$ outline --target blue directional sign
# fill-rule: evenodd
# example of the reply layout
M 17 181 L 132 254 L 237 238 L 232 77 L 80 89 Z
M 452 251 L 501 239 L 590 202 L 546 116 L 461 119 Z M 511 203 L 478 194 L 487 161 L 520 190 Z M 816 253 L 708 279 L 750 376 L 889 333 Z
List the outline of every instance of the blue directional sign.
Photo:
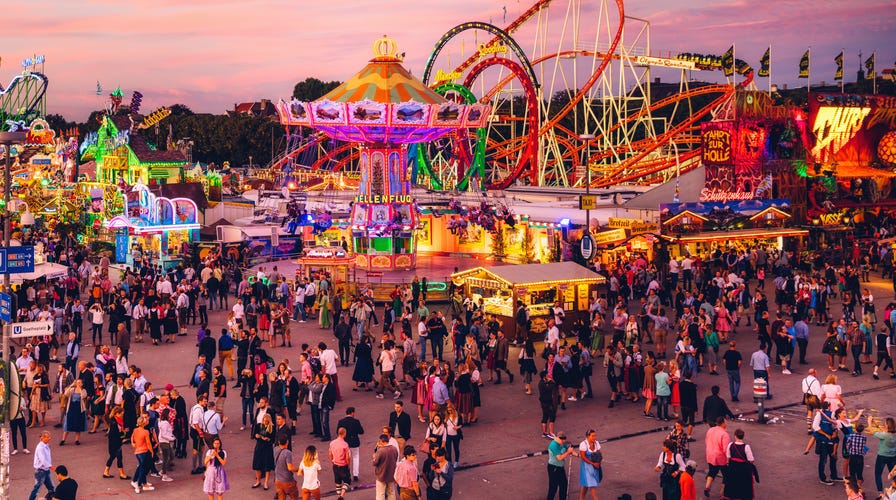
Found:
M 0 293 L 0 320 L 7 322 L 11 322 L 12 298 L 9 294 L 4 293 Z
M 0 274 L 6 274 L 27 273 L 34 272 L 34 246 L 11 246 L 6 248 L 0 248 Z

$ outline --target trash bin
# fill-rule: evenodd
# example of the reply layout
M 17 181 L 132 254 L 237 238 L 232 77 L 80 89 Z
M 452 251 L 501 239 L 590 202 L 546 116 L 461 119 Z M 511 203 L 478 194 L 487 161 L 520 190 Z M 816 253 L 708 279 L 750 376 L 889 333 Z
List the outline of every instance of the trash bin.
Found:
M 753 386 L 753 395 L 754 399 L 758 399 L 762 400 L 767 399 L 768 389 L 768 384 L 766 380 L 762 378 L 754 379 Z

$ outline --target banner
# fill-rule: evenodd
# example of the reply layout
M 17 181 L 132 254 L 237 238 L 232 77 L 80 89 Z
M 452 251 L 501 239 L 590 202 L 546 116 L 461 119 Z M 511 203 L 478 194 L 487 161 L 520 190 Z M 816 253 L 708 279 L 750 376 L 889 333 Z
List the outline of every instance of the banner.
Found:
M 875 79 L 876 75 L 875 74 L 875 55 L 874 53 L 866 60 L 864 64 L 866 69 L 866 80 L 870 80 Z
M 844 54 L 842 50 L 839 55 L 835 57 L 834 62 L 836 63 L 837 67 L 834 77 L 835 81 L 841 81 L 843 78 L 843 68 Z
M 770 74 L 770 54 L 771 46 L 765 52 L 760 61 L 760 68 L 758 72 L 758 76 L 763 77 L 768 77 Z
M 799 78 L 809 78 L 810 66 L 810 52 L 808 49 L 803 55 L 800 60 L 799 65 Z
M 734 73 L 734 44 L 723 55 L 721 61 L 721 65 L 725 76 L 728 77 L 732 76 Z

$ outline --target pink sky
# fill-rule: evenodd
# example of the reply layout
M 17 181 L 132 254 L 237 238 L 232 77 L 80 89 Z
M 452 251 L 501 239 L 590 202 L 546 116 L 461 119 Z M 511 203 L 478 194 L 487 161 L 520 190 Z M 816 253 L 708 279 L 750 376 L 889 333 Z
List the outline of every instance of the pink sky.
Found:
M 128 1 L 86 0 L 51 0 L 39 2 L 5 2 L 0 31 L 0 84 L 5 86 L 21 69 L 19 61 L 34 54 L 46 54 L 46 72 L 50 79 L 47 112 L 64 114 L 68 119 L 84 120 L 90 111 L 102 107 L 103 99 L 95 95 L 96 82 L 101 81 L 105 94 L 120 85 L 127 102 L 133 89 L 144 93 L 143 112 L 180 102 L 199 112 L 222 113 L 237 101 L 288 98 L 295 83 L 307 77 L 343 80 L 358 71 L 370 57 L 372 41 L 387 32 L 407 54 L 406 65 L 419 76 L 431 49 L 444 32 L 464 21 L 493 21 L 495 25 L 504 26 L 502 6 L 506 6 L 508 23 L 535 1 L 491 0 L 411 1 L 407 0 L 304 2 L 292 0 L 132 0 Z M 860 51 L 866 56 L 876 49 L 878 73 L 896 62 L 896 2 L 885 0 L 838 2 L 711 0 L 629 0 L 625 14 L 651 21 L 651 48 L 655 51 L 681 51 L 722 54 L 732 43 L 737 43 L 737 56 L 756 66 L 767 45 L 773 45 L 773 82 L 779 84 L 806 85 L 796 79 L 797 61 L 808 46 L 812 45 L 812 82 L 833 81 L 833 57 L 845 48 L 847 81 L 854 80 Z M 583 0 L 583 24 L 594 26 L 593 8 L 601 3 L 597 0 Z M 554 0 L 551 9 L 552 20 L 562 15 L 568 0 Z M 517 34 L 521 40 L 531 40 L 536 28 L 534 19 Z M 547 38 L 560 38 L 560 22 L 549 24 Z M 718 74 L 700 73 L 698 79 L 719 80 Z M 764 88 L 768 81 L 759 78 L 757 84 Z

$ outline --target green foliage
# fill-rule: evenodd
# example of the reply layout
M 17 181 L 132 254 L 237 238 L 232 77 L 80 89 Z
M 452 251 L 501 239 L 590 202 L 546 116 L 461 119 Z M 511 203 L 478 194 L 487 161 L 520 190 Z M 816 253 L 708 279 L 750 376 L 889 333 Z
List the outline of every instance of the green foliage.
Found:
M 492 256 L 499 260 L 503 259 L 506 255 L 506 232 L 503 223 L 498 222 L 496 226 L 495 230 L 491 232 L 492 242 Z
M 335 81 L 325 82 L 316 78 L 310 77 L 294 85 L 293 97 L 300 101 L 307 102 L 313 101 L 323 96 L 341 84 L 341 82 Z

